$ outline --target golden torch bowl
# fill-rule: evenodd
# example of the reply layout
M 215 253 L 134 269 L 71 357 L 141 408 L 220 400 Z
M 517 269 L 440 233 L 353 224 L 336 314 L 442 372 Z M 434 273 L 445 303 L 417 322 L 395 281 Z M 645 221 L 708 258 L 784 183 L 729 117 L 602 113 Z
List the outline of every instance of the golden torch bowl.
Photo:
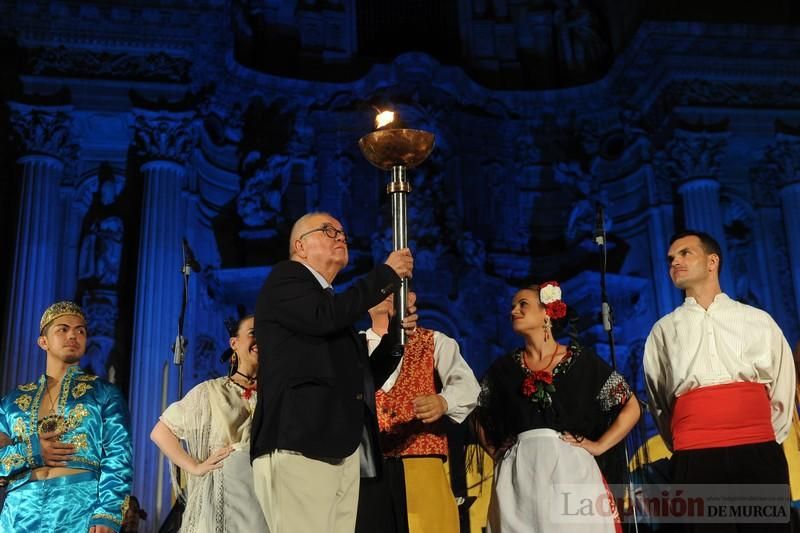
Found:
M 413 168 L 425 161 L 433 150 L 435 141 L 435 137 L 433 133 L 427 131 L 411 129 L 384 129 L 371 132 L 359 139 L 359 146 L 365 158 L 373 165 L 386 171 L 396 166 L 404 166 L 408 168 Z

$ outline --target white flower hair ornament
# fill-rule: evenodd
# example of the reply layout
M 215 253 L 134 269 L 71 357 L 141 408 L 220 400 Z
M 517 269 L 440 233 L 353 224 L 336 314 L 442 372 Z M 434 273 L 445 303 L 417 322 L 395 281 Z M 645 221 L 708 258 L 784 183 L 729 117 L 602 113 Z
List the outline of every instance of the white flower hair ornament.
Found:
M 558 283 L 554 281 L 548 281 L 539 285 L 539 297 L 542 304 L 545 305 L 546 313 L 551 319 L 556 320 L 566 316 L 567 307 L 565 303 L 561 300 L 562 296 L 562 291 Z

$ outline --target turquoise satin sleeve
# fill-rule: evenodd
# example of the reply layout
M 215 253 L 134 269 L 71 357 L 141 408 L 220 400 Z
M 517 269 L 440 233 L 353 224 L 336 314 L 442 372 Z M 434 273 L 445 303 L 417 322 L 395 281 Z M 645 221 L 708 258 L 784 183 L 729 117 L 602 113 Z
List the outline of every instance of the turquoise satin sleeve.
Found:
M 7 411 L 4 398 L 0 403 L 0 433 L 12 441 L 12 443 L 0 448 L 0 478 L 7 478 L 13 476 L 31 468 L 28 459 L 26 443 L 17 438 L 13 433 L 11 429 L 10 415 Z
M 0 450 L 0 478 L 8 478 L 31 468 L 25 456 L 26 452 L 24 444 L 20 443 L 7 445 Z
M 98 422 L 102 424 L 102 454 L 100 461 L 97 504 L 90 521 L 90 525 L 102 525 L 117 531 L 121 528 L 122 520 L 131 494 L 133 474 L 132 447 L 130 434 L 127 405 L 120 391 L 115 386 L 106 386 L 105 397 L 101 399 L 100 418 Z

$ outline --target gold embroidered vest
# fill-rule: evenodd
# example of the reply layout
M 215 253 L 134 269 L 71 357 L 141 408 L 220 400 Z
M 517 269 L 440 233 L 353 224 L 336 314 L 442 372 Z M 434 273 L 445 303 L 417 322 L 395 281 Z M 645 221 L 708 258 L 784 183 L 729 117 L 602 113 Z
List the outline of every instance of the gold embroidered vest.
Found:
M 383 454 L 390 457 L 419 456 L 436 456 L 447 457 L 448 447 L 444 420 L 440 419 L 431 424 L 424 424 L 415 418 L 413 401 L 417 396 L 437 394 L 434 378 L 434 331 L 418 328 L 405 347 L 399 375 L 389 393 L 379 389 L 376 394 L 376 404 Z

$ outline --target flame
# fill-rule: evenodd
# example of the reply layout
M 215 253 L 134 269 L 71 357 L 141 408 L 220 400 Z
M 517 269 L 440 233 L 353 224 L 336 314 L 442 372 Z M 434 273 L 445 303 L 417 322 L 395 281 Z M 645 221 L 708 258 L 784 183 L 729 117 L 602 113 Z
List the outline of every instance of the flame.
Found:
M 375 119 L 375 128 L 379 129 L 386 126 L 394 121 L 394 113 L 390 111 L 383 111 L 379 112 Z

